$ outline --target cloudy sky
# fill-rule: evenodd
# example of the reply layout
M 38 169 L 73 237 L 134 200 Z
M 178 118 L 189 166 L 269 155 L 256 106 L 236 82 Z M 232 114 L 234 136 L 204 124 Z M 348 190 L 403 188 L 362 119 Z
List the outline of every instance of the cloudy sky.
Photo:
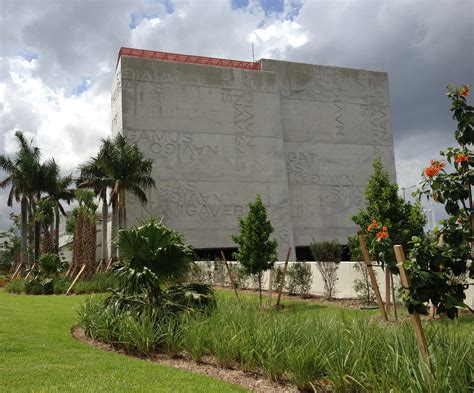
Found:
M 392 0 L 206 0 L 0 0 L 0 154 L 9 154 L 15 151 L 13 131 L 20 128 L 40 146 L 45 157 L 53 156 L 66 172 L 72 172 L 78 164 L 97 152 L 100 138 L 110 133 L 110 91 L 118 51 L 121 46 L 248 60 L 252 59 L 251 42 L 255 43 L 255 59 L 264 57 L 388 72 L 398 181 L 401 187 L 411 186 L 419 181 L 421 170 L 438 151 L 453 143 L 454 124 L 450 116 L 445 90 L 447 84 L 474 83 L 474 0 Z M 3 203 L 0 209 L 0 228 L 4 226 L 9 212 Z

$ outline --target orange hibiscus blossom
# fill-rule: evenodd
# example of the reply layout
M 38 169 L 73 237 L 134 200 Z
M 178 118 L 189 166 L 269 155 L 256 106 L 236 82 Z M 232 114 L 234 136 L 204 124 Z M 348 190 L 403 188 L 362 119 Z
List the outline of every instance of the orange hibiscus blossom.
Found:
M 455 162 L 458 163 L 459 163 L 470 160 L 469 159 L 469 156 L 463 153 L 462 153 L 455 155 Z
M 459 95 L 462 96 L 466 97 L 470 95 L 470 86 L 468 85 L 464 85 L 460 88 L 459 93 Z

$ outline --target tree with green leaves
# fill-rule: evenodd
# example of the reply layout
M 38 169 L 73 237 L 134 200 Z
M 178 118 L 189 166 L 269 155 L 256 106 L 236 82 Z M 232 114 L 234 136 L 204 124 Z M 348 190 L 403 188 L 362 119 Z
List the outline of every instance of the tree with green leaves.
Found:
M 100 164 L 100 158 L 106 154 L 104 150 L 106 146 L 103 144 L 97 157 L 93 157 L 85 164 L 80 166 L 80 176 L 77 182 L 78 187 L 86 187 L 92 189 L 102 202 L 102 260 L 105 261 L 108 259 L 108 229 L 107 225 L 108 217 L 108 189 L 113 187 L 114 184 L 113 179 L 107 176 Z M 117 204 L 113 203 L 113 215 L 112 230 L 116 233 L 117 229 L 116 214 Z M 112 241 L 112 246 L 111 255 L 116 256 L 116 244 Z
M 457 124 L 454 133 L 458 146 L 448 148 L 439 154 L 446 159 L 432 159 L 430 165 L 423 170 L 423 178 L 419 189 L 415 194 L 431 198 L 437 203 L 444 205 L 448 218 L 441 221 L 439 227 L 435 228 L 431 236 L 413 238 L 414 246 L 408 256 L 405 267 L 409 274 L 412 282 L 412 287 L 403 294 L 410 312 L 427 313 L 425 304 L 429 299 L 436 308 L 438 314 L 446 313 L 449 318 L 455 318 L 458 314 L 458 307 L 467 308 L 464 303 L 466 286 L 465 280 L 467 276 L 474 278 L 473 252 L 474 248 L 474 216 L 472 188 L 474 184 L 474 157 L 472 147 L 474 143 L 474 106 L 467 104 L 467 98 L 470 94 L 470 87 L 466 84 L 458 88 L 448 85 L 447 95 L 451 101 L 451 111 Z
M 233 257 L 240 262 L 247 274 L 253 274 L 258 276 L 260 303 L 262 303 L 262 284 L 263 272 L 273 267 L 274 262 L 277 260 L 277 248 L 278 242 L 274 239 L 269 239 L 274 230 L 270 222 L 267 218 L 267 213 L 266 208 L 258 194 L 254 203 L 248 203 L 249 210 L 247 214 L 239 219 L 239 234 L 232 236 L 232 240 L 239 246 L 238 251 L 233 254 Z
M 16 131 L 15 137 L 19 147 L 13 158 L 0 155 L 0 168 L 8 175 L 0 184 L 0 188 L 10 187 L 10 190 L 7 201 L 7 205 L 11 207 L 13 200 L 20 202 L 21 210 L 21 242 L 20 261 L 25 267 L 28 263 L 28 219 L 32 212 L 33 201 L 37 191 L 37 183 L 41 165 L 40 162 L 40 150 L 28 142 L 21 131 Z
M 427 221 L 419 203 L 412 204 L 399 196 L 398 191 L 398 185 L 392 182 L 380 159 L 378 157 L 373 163 L 374 172 L 368 179 L 365 194 L 367 206 L 361 209 L 358 214 L 352 217 L 353 221 L 360 226 L 369 242 L 374 247 L 371 247 L 372 256 L 381 262 L 383 266 L 387 265 L 392 273 L 398 273 L 395 256 L 390 246 L 384 247 L 385 234 L 389 235 L 392 244 L 402 244 L 406 251 L 410 246 L 410 242 L 413 236 L 423 236 L 425 225 Z M 376 229 L 374 223 L 378 224 L 379 231 L 374 231 L 369 228 Z M 379 242 L 371 242 L 375 239 Z
M 126 193 L 136 196 L 141 203 L 146 204 L 147 200 L 146 192 L 155 186 L 155 181 L 151 175 L 153 164 L 151 159 L 146 158 L 136 144 L 130 144 L 123 135 L 118 134 L 112 139 L 108 138 L 102 140 L 102 145 L 98 155 L 81 168 L 81 175 L 84 185 L 93 189 L 100 195 L 103 202 L 106 198 L 107 187 L 111 189 L 110 199 L 112 207 L 112 222 L 111 257 L 116 257 L 117 223 L 119 228 L 126 228 L 127 224 L 126 215 Z
M 66 217 L 66 213 L 62 205 L 61 201 L 65 201 L 69 204 L 75 197 L 73 186 L 73 182 L 72 175 L 62 176 L 58 165 L 54 159 L 50 159 L 48 165 L 47 175 L 45 178 L 44 188 L 48 195 L 45 199 L 52 201 L 54 213 L 54 231 L 52 224 L 50 232 L 54 246 L 54 252 L 59 254 L 59 231 L 61 215 Z

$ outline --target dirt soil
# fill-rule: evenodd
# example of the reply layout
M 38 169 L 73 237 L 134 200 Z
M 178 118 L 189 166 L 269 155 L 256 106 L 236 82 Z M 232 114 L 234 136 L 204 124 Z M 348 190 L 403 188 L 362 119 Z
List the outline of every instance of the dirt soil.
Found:
M 177 357 L 173 357 L 163 354 L 157 354 L 150 357 L 137 356 L 126 354 L 123 350 L 115 349 L 112 345 L 91 339 L 87 336 L 82 328 L 75 326 L 71 330 L 71 334 L 75 339 L 93 346 L 102 350 L 111 351 L 126 355 L 138 357 L 142 359 L 158 363 L 164 365 L 188 371 L 207 375 L 224 381 L 232 384 L 236 384 L 257 393 L 287 393 L 300 392 L 296 386 L 289 383 L 272 381 L 260 374 L 255 373 L 245 372 L 236 368 L 223 368 L 218 366 L 212 357 L 207 357 L 203 358 L 202 362 L 196 362 L 183 356 Z M 322 383 L 323 390 L 318 390 L 318 392 L 329 392 Z

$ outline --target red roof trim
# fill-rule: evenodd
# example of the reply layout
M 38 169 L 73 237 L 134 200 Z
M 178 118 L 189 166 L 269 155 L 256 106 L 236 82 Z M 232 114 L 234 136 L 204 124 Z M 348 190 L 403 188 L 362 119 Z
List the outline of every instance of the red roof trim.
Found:
M 198 64 L 215 66 L 237 68 L 255 70 L 260 70 L 262 65 L 258 62 L 252 62 L 224 59 L 200 56 L 180 54 L 147 50 L 121 47 L 118 55 L 117 64 L 121 56 L 128 56 L 153 59 L 157 59 L 167 61 Z

